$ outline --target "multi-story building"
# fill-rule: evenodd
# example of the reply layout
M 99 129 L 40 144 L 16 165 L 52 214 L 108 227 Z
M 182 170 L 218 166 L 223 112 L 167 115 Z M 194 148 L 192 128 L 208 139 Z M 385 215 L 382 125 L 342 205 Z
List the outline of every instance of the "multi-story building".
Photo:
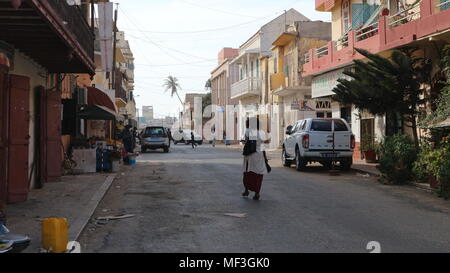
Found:
M 152 120 L 154 119 L 154 110 L 153 106 L 143 106 L 142 113 L 142 115 L 146 123 L 146 124 Z
M 450 0 L 376 0 L 372 1 L 350 0 L 316 0 L 316 11 L 331 12 L 332 16 L 332 41 L 323 47 L 312 49 L 305 56 L 306 62 L 303 67 L 304 75 L 312 77 L 312 98 L 330 98 L 333 94 L 332 90 L 337 84 L 338 79 L 344 77 L 342 73 L 345 69 L 351 69 L 353 60 L 364 58 L 354 50 L 359 48 L 386 56 L 390 55 L 391 50 L 405 46 L 412 46 L 420 48 L 425 58 L 431 60 L 434 66 L 433 73 L 438 71 L 439 48 L 450 41 L 449 31 L 450 25 Z M 362 113 L 352 105 L 343 105 L 333 102 L 332 107 L 333 117 L 342 117 L 347 119 L 351 124 L 358 146 L 362 138 L 374 136 L 378 138 L 391 133 L 386 131 L 386 124 L 396 124 L 405 131 L 409 130 L 407 124 L 402 124 L 400 120 L 388 120 L 384 117 L 373 116 L 367 113 Z
M 273 42 L 272 55 L 268 60 L 268 66 L 269 82 L 268 87 L 270 91 L 266 100 L 272 106 L 270 110 L 271 132 L 271 144 L 272 148 L 279 148 L 284 139 L 285 128 L 299 120 L 307 118 L 323 117 L 327 117 L 331 116 L 331 100 L 316 100 L 311 98 L 311 79 L 303 77 L 302 73 L 304 61 L 303 56 L 312 48 L 323 46 L 331 39 L 331 23 L 319 21 L 307 21 L 305 22 L 295 22 Z
M 263 88 L 266 83 L 263 82 L 263 75 L 261 75 L 261 58 L 269 57 L 272 53 L 272 44 L 280 34 L 286 31 L 286 27 L 296 21 L 310 21 L 309 19 L 293 9 L 290 10 L 266 24 L 255 34 L 243 44 L 239 47 L 239 55 L 229 63 L 238 66 L 238 73 L 236 78 L 232 78 L 231 91 L 231 99 L 239 100 L 238 121 L 238 136 L 242 136 L 245 129 L 245 122 L 248 117 L 258 114 L 261 105 L 264 97 Z M 264 125 L 267 129 L 269 119 L 265 119 Z
M 116 95 L 116 103 L 119 113 L 119 121 L 126 125 L 130 125 L 137 127 L 136 105 L 133 93 L 134 87 L 134 58 L 129 43 L 125 38 L 125 33 L 122 31 L 117 32 L 116 51 L 116 63 L 114 79 Z
M 181 119 L 182 119 L 182 123 L 181 125 L 183 129 L 196 130 L 195 126 L 202 126 L 199 124 L 195 124 L 194 120 L 195 118 L 195 102 L 196 98 L 202 98 L 206 95 L 205 94 L 199 93 L 189 93 L 185 95 L 184 107 Z M 203 112 L 200 108 L 199 113 Z M 202 132 L 196 132 L 199 134 Z
M 33 1 L 0 1 L 0 9 L 5 20 L 0 20 L 0 190 L 0 212 L 7 201 L 12 203 L 25 201 L 31 187 L 42 187 L 44 183 L 57 180 L 61 175 L 62 158 L 61 139 L 61 99 L 64 80 L 66 84 L 73 73 L 85 73 L 93 76 L 95 72 L 94 53 L 94 26 L 88 18 L 89 4 L 70 6 L 66 1 L 48 0 L 35 0 Z
M 224 135 L 230 140 L 238 140 L 236 121 L 238 117 L 236 111 L 229 111 L 240 103 L 238 99 L 231 99 L 231 95 L 230 88 L 231 82 L 236 82 L 239 73 L 237 65 L 231 65 L 230 63 L 239 53 L 239 49 L 225 48 L 219 52 L 218 61 L 218 65 L 211 73 L 211 104 L 217 108 L 212 111 L 215 113 L 216 124 L 215 131 L 217 140 L 221 140 Z

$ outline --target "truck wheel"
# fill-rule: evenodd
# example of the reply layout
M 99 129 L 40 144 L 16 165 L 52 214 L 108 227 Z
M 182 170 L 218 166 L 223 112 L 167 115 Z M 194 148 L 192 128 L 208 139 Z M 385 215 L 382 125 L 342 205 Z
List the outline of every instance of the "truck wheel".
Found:
M 307 164 L 307 161 L 302 157 L 301 156 L 298 147 L 296 150 L 296 157 L 295 161 L 296 163 L 296 167 L 297 171 L 304 171 Z
M 282 155 L 282 160 L 283 166 L 287 167 L 291 167 L 292 163 L 292 161 L 287 159 L 287 154 L 285 150 L 285 148 L 283 148 Z
M 340 169 L 343 171 L 347 172 L 351 170 L 352 162 L 352 160 L 343 160 L 345 161 L 340 161 Z

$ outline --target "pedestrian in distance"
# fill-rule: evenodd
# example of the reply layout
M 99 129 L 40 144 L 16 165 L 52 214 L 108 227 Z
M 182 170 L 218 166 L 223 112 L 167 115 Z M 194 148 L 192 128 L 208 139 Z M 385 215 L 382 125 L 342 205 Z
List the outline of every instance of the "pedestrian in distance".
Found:
M 197 146 L 196 142 L 195 141 L 195 136 L 193 132 L 191 132 L 191 141 L 192 147 L 194 150 Z
M 245 142 L 243 154 L 244 158 L 243 163 L 244 167 L 243 182 L 245 189 L 244 193 L 241 195 L 244 197 L 248 197 L 251 191 L 255 193 L 253 200 L 260 200 L 260 193 L 264 175 L 271 172 L 271 168 L 268 162 L 267 156 L 266 156 L 264 144 L 271 143 L 267 133 L 260 129 L 260 123 L 259 118 L 255 117 L 247 120 L 246 125 L 246 129 L 243 142 Z M 256 126 L 254 129 L 251 125 Z

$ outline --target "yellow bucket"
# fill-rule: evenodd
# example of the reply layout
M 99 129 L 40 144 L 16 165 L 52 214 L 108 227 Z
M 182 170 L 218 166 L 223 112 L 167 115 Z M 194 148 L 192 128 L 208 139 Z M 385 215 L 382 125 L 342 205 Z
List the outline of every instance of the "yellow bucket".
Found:
M 67 219 L 63 218 L 48 218 L 43 220 L 42 225 L 42 248 L 52 253 L 63 253 L 67 251 L 68 239 L 68 223 Z

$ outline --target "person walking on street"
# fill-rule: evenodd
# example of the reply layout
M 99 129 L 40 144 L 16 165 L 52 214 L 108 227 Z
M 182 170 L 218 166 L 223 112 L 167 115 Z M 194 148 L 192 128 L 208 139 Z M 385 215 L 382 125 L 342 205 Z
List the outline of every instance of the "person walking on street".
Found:
M 191 132 L 191 141 L 192 147 L 194 150 L 196 146 L 197 148 L 197 145 L 195 141 L 195 136 L 193 132 Z
M 244 157 L 243 164 L 244 169 L 243 182 L 245 190 L 242 196 L 245 197 L 249 196 L 250 191 L 255 192 L 253 199 L 255 200 L 259 200 L 262 183 L 264 175 L 271 172 L 271 167 L 269 166 L 267 156 L 266 156 L 264 144 L 271 142 L 267 134 L 262 130 L 260 130 L 260 123 L 259 119 L 255 117 L 247 120 L 244 140 L 245 144 L 243 153 Z M 256 128 L 252 128 L 250 127 L 255 124 L 256 124 Z

